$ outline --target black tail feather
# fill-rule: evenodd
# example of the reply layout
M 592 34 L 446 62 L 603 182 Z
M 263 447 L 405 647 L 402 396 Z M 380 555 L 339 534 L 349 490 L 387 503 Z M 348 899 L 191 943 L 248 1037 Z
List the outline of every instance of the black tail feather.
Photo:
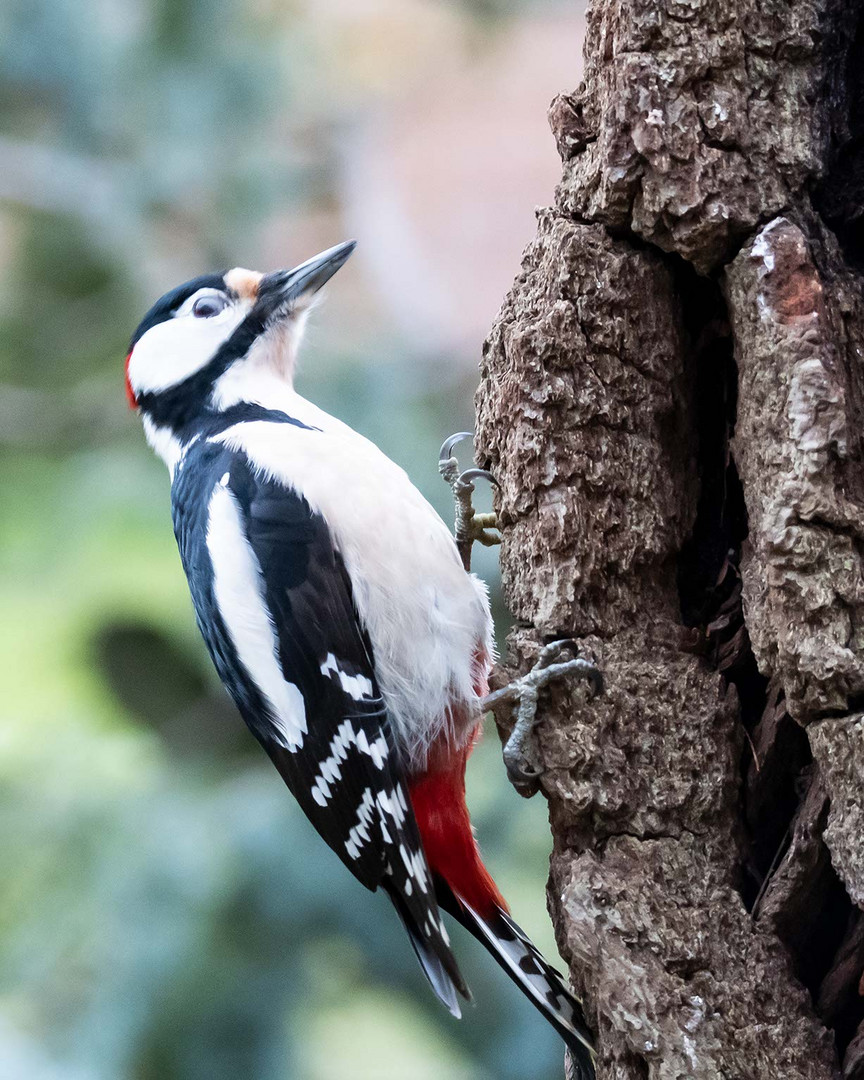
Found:
M 527 936 L 505 911 L 499 908 L 482 916 L 458 898 L 442 882 L 438 889 L 438 904 L 461 923 L 490 953 L 503 969 L 561 1036 L 571 1052 L 575 1080 L 595 1080 L 593 1037 L 586 1023 L 581 1005 L 560 974 L 549 965 Z
M 453 1016 L 459 1019 L 461 1014 L 457 993 L 470 1002 L 471 995 L 452 954 L 448 950 L 445 954 L 434 951 L 428 938 L 417 924 L 404 902 L 400 894 L 393 890 L 386 889 L 407 932 L 417 958 L 435 994 Z

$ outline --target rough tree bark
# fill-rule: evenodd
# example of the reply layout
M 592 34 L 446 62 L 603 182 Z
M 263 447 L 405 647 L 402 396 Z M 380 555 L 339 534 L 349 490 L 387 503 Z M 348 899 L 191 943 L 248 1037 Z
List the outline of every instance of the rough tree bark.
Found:
M 585 82 L 552 102 L 550 117 L 564 167 L 554 207 L 538 213 L 538 231 L 486 344 L 478 398 L 478 461 L 498 475 L 505 593 L 517 622 L 509 642 L 509 671 L 527 668 L 542 641 L 573 635 L 605 672 L 606 692 L 594 701 L 583 683 L 548 691 L 537 734 L 554 838 L 548 898 L 561 949 L 597 1034 L 601 1078 L 864 1078 L 864 501 L 864 3 L 860 0 L 593 0 L 588 9 Z

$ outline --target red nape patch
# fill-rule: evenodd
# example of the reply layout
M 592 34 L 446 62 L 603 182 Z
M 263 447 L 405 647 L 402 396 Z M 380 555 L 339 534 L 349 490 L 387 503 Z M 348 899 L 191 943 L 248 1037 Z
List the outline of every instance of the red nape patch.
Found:
M 483 862 L 473 833 L 465 797 L 465 768 L 474 739 L 440 766 L 432 764 L 429 772 L 409 783 L 409 792 L 430 870 L 445 880 L 456 895 L 467 903 L 479 914 L 486 914 L 498 907 L 505 911 L 509 909 Z
M 129 404 L 130 409 L 137 410 L 138 406 L 138 402 L 130 381 L 129 372 L 129 365 L 131 358 L 132 352 L 130 351 L 125 360 L 125 387 L 127 400 Z

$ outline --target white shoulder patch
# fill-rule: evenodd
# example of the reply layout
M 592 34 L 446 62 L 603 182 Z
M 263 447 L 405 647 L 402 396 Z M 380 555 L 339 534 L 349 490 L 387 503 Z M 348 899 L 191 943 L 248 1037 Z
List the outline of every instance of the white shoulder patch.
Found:
M 288 750 L 297 750 L 303 743 L 303 736 L 308 731 L 304 700 L 297 686 L 285 679 L 278 660 L 278 643 L 262 590 L 260 567 L 245 534 L 239 509 L 230 489 L 220 483 L 215 488 L 210 499 L 206 541 L 213 568 L 215 598 L 218 608 L 241 662 L 270 707 L 270 716 L 277 739 Z

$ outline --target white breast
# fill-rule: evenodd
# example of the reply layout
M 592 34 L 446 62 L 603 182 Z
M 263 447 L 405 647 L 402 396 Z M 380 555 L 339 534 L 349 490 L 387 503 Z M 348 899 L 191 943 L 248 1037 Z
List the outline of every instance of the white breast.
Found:
M 258 469 L 297 491 L 324 517 L 350 577 L 357 607 L 372 642 L 377 675 L 396 737 L 415 768 L 422 767 L 429 744 L 452 721 L 449 711 L 461 716 L 461 730 L 452 732 L 456 739 L 467 737 L 466 720 L 473 712 L 472 666 L 479 646 L 492 655 L 491 620 L 485 585 L 464 571 L 448 528 L 403 472 L 368 440 L 282 386 L 278 404 L 268 395 L 268 407 L 283 409 L 298 420 L 322 430 L 312 432 L 292 425 L 257 422 L 239 424 L 217 437 L 231 448 L 242 450 Z

